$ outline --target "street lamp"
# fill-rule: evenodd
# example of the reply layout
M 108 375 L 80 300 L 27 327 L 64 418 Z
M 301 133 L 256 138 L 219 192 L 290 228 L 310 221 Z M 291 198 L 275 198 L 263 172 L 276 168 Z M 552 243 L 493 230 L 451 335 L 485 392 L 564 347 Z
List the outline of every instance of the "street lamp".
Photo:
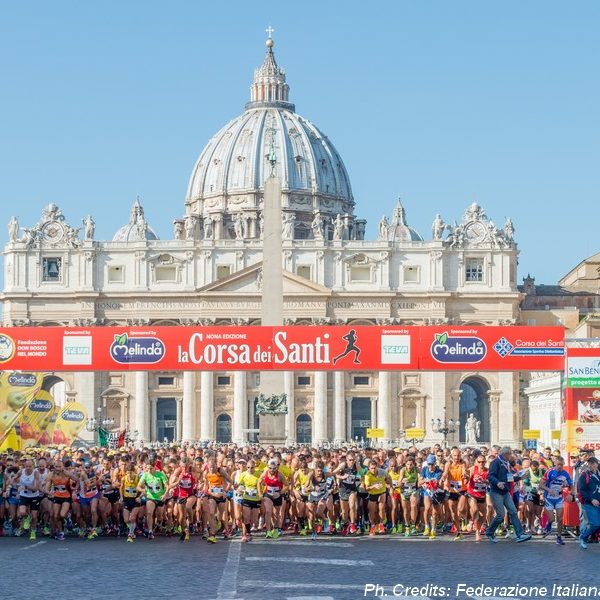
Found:
M 400 432 L 402 436 L 408 444 L 410 441 L 410 445 L 413 446 L 417 443 L 418 443 L 422 442 L 424 438 L 422 437 L 417 437 L 407 438 L 406 435 L 406 430 L 401 430 Z M 409 429 L 414 430 L 416 427 L 416 422 L 413 421 L 411 424 Z
M 446 407 L 444 407 L 444 416 L 443 421 L 439 419 L 432 419 L 431 423 L 432 431 L 436 433 L 439 433 L 443 434 L 444 440 L 444 447 L 447 447 L 447 438 L 448 434 L 452 434 L 457 432 L 460 427 L 460 420 L 455 420 L 451 418 L 446 421 Z

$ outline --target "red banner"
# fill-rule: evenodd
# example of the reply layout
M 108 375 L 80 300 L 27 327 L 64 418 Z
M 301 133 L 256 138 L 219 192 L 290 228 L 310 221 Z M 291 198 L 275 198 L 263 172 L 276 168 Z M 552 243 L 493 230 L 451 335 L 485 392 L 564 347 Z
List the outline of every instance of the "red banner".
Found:
M 564 369 L 564 331 L 562 327 L 500 327 L 338 326 L 242 327 L 226 326 L 204 327 L 95 327 L 89 328 L 29 327 L 0 329 L 0 370 L 58 371 L 177 370 L 401 370 L 559 371 Z

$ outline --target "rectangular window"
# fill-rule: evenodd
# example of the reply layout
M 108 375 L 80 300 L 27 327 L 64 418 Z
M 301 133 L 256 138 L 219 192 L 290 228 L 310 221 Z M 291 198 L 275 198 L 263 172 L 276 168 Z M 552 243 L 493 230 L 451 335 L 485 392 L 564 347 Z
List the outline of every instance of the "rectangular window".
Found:
M 529 318 L 531 319 L 527 319 L 527 325 L 530 326 L 534 326 L 538 323 L 537 322 L 535 318 Z
M 172 376 L 159 376 L 158 379 L 158 385 L 161 386 L 173 386 L 175 381 L 174 377 Z
M 465 273 L 465 280 L 468 282 L 483 282 L 484 278 L 484 258 L 469 258 L 466 260 Z
M 254 376 L 254 387 L 259 387 L 261 382 L 261 377 L 260 373 L 255 373 Z
M 350 271 L 351 281 L 354 282 L 371 282 L 371 266 L 352 266 Z
M 43 272 L 43 282 L 57 282 L 61 281 L 61 258 L 56 257 L 48 258 L 43 258 L 43 264 L 42 262 Z
M 156 266 L 155 271 L 155 282 L 177 282 L 177 266 Z
M 298 376 L 297 379 L 297 385 L 300 386 L 310 386 L 311 384 L 311 377 L 309 376 Z
M 353 382 L 355 386 L 367 386 L 370 384 L 370 380 L 369 376 L 354 376 L 353 378 Z
M 107 270 L 107 279 L 109 283 L 124 283 L 124 266 L 109 266 Z
M 216 270 L 216 278 L 219 279 L 224 279 L 230 276 L 231 272 L 231 266 L 229 265 L 217 265 Z
M 405 266 L 403 269 L 403 281 L 406 283 L 418 283 L 420 278 L 419 267 L 417 266 Z
M 218 375 L 217 378 L 217 385 L 222 386 L 229 386 L 231 383 L 231 378 L 230 376 L 222 375 Z
M 309 265 L 298 265 L 296 271 L 297 275 L 300 276 L 309 280 L 311 279 L 311 266 Z

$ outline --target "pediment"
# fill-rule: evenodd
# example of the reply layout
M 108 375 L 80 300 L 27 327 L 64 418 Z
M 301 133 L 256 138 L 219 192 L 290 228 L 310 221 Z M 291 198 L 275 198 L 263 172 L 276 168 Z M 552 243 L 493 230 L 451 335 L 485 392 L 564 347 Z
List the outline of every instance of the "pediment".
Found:
M 262 261 L 217 281 L 213 282 L 199 289 L 200 292 L 215 292 L 223 294 L 232 293 L 243 293 L 257 295 L 262 294 L 262 285 L 263 281 L 262 272 Z M 321 285 L 288 271 L 283 270 L 283 291 L 284 295 L 331 295 L 331 290 Z

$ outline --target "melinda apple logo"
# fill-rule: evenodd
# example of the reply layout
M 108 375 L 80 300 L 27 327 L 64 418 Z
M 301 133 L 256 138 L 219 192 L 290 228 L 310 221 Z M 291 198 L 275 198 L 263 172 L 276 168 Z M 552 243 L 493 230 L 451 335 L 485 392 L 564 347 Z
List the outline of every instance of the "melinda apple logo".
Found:
M 155 337 L 129 337 L 127 333 L 116 334 L 110 348 L 110 355 L 115 362 L 122 364 L 151 364 L 160 362 L 165 354 L 165 345 L 161 340 Z
M 485 343 L 479 337 L 473 336 L 451 336 L 446 332 L 439 334 L 435 334 L 435 339 L 431 346 L 431 354 L 434 359 L 441 363 L 475 363 L 479 362 L 485 357 L 487 350 Z

